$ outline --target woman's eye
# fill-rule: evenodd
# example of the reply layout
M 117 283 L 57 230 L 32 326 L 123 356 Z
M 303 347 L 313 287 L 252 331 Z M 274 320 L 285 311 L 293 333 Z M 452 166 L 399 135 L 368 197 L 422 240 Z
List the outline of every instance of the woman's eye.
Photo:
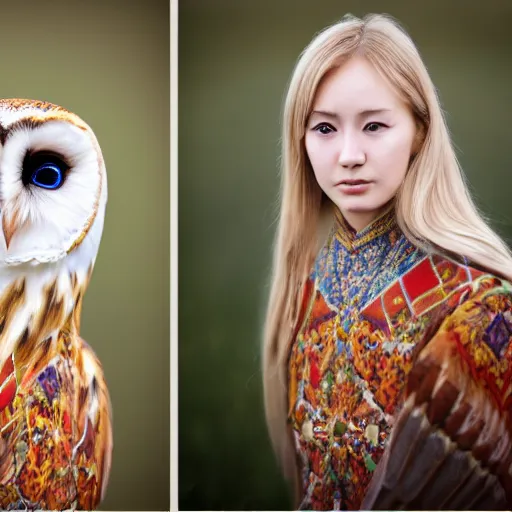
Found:
M 63 183 L 68 166 L 56 155 L 44 153 L 37 153 L 26 156 L 23 167 L 23 182 L 27 185 L 31 184 L 44 189 L 55 190 L 59 188 Z
M 373 132 L 377 132 L 377 131 L 386 126 L 382 123 L 374 122 L 367 124 L 364 129 L 366 131 Z
M 318 125 L 314 128 L 314 131 L 316 131 L 322 134 L 322 135 L 326 135 L 334 131 L 335 131 L 333 127 L 327 124 L 323 123 Z

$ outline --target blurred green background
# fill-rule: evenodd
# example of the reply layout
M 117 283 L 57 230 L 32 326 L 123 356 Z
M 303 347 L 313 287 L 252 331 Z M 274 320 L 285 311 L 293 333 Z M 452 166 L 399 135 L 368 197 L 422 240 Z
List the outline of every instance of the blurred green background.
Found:
M 2 3 L 1 26 L 3 49 L 0 55 L 0 98 L 16 97 L 46 100 L 61 105 L 82 117 L 95 131 L 106 161 L 109 195 L 104 233 L 91 283 L 85 296 L 81 335 L 90 343 L 102 362 L 110 390 L 114 416 L 114 450 L 111 476 L 107 494 L 101 508 L 105 510 L 169 510 L 169 140 L 169 5 L 166 1 L 148 0 L 139 4 L 119 1 L 40 0 Z
M 284 93 L 296 59 L 315 34 L 348 12 L 361 16 L 369 12 L 386 12 L 400 19 L 417 43 L 440 94 L 459 157 L 481 208 L 491 217 L 493 226 L 510 241 L 512 230 L 511 202 L 512 164 L 510 119 L 512 100 L 512 44 L 510 36 L 512 2 L 500 1 L 472 2 L 451 0 L 420 2 L 406 0 L 354 1 L 268 0 L 180 0 L 179 5 L 179 451 L 179 504 L 181 509 L 212 510 L 275 510 L 291 507 L 287 490 L 271 453 L 263 417 L 260 362 L 260 341 L 277 208 L 280 117 Z

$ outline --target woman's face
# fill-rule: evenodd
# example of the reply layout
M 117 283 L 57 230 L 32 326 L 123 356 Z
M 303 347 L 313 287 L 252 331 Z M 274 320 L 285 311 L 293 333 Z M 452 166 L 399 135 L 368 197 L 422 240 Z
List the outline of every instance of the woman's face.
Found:
M 416 133 L 416 126 L 410 109 L 367 60 L 361 57 L 355 57 L 326 75 L 317 92 L 312 112 L 307 123 L 305 140 L 306 150 L 319 186 L 338 208 L 352 227 L 359 231 L 378 217 L 395 195 L 407 172 Z

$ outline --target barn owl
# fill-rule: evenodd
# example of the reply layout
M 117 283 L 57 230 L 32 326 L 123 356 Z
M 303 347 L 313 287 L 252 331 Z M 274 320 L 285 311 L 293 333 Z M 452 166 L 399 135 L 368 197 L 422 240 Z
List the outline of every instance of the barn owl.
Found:
M 113 443 L 110 400 L 102 368 L 93 351 L 79 335 L 82 300 L 91 276 L 102 232 L 107 196 L 106 172 L 100 147 L 90 127 L 74 114 L 58 106 L 40 101 L 10 99 L 0 101 L 0 467 L 0 509 L 95 509 L 104 497 L 110 470 Z

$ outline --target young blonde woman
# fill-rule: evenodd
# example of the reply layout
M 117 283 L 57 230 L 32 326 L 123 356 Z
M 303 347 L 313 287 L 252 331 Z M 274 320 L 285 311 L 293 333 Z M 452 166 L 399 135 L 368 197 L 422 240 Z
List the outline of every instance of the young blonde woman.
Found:
M 264 339 L 264 382 L 266 417 L 272 442 L 286 476 L 294 482 L 297 508 L 319 510 L 372 508 L 439 509 L 506 509 L 512 505 L 511 449 L 512 363 L 512 256 L 505 244 L 484 221 L 472 201 L 459 168 L 433 84 L 411 39 L 392 18 L 373 14 L 361 20 L 350 16 L 319 34 L 302 53 L 291 79 L 284 112 L 281 208 Z

